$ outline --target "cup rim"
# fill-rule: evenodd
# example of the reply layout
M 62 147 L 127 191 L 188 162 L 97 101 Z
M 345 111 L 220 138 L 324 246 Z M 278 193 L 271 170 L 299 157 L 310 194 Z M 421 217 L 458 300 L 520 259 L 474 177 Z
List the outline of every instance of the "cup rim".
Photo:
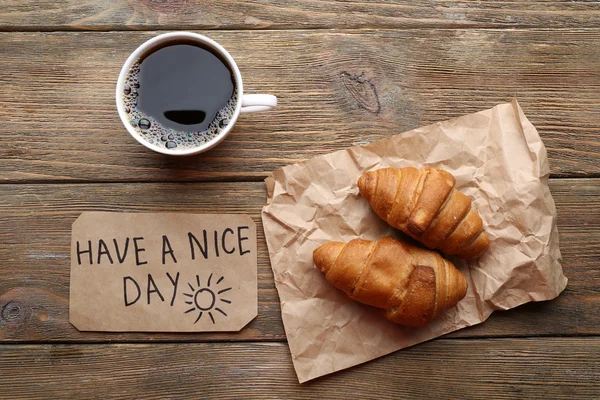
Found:
M 223 141 L 230 132 L 237 120 L 241 111 L 243 91 L 243 84 L 241 74 L 238 67 L 233 58 L 219 43 L 205 36 L 192 32 L 169 32 L 154 37 L 139 45 L 130 55 L 122 66 L 116 85 L 116 102 L 118 113 L 123 124 L 131 136 L 138 142 L 151 150 L 168 155 L 174 155 L 178 156 L 199 154 L 213 148 Z M 199 146 L 188 149 L 165 149 L 147 142 L 132 126 L 128 115 L 125 111 L 122 88 L 124 86 L 127 74 L 133 63 L 139 59 L 145 52 L 157 45 L 172 40 L 181 38 L 194 40 L 209 46 L 225 58 L 233 72 L 236 82 L 238 96 L 235 109 L 228 125 L 209 141 Z

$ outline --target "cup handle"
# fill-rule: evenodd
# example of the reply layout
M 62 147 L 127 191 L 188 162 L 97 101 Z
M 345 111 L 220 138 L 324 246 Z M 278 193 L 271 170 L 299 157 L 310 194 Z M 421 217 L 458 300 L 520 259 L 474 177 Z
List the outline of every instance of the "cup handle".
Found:
M 273 109 L 277 104 L 277 97 L 272 95 L 262 94 L 251 94 L 247 95 L 242 95 L 242 102 L 241 113 L 264 111 Z

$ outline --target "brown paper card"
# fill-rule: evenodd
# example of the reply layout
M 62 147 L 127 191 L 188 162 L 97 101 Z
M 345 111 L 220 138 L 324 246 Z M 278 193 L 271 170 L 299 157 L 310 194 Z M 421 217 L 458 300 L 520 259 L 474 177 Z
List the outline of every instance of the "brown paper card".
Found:
M 262 218 L 274 276 L 281 302 L 282 317 L 295 369 L 301 382 L 362 363 L 392 352 L 485 321 L 494 310 L 506 310 L 527 302 L 553 299 L 565 288 L 567 281 L 562 272 L 556 224 L 556 209 L 547 184 L 549 170 L 545 148 L 536 130 L 515 101 L 481 112 L 420 128 L 365 145 L 335 152 L 277 170 L 266 180 L 268 203 L 263 209 Z M 348 241 L 357 237 L 372 240 L 388 235 L 402 237 L 378 217 L 359 193 L 356 184 L 362 172 L 388 167 L 425 166 L 441 167 L 455 175 L 458 189 L 471 197 L 484 222 L 491 246 L 479 260 L 468 262 L 452 259 L 467 278 L 469 287 L 466 297 L 455 307 L 423 328 L 405 328 L 387 321 L 368 307 L 355 302 L 326 282 L 323 274 L 313 265 L 312 252 L 327 241 Z
M 210 215 L 167 213 L 129 213 L 85 212 L 72 225 L 70 300 L 70 322 L 78 329 L 84 331 L 157 331 L 170 332 L 239 331 L 257 315 L 257 265 L 256 226 L 249 216 L 243 215 Z

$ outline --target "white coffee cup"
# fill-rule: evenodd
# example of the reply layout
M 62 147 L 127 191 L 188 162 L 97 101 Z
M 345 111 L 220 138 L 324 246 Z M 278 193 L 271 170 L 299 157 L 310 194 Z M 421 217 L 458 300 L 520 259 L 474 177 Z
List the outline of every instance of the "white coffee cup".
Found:
M 140 45 L 128 58 L 122 68 L 118 78 L 116 89 L 116 103 L 119 115 L 128 132 L 140 143 L 146 147 L 157 152 L 170 155 L 192 155 L 206 151 L 214 147 L 224 140 L 235 124 L 240 113 L 270 110 L 277 105 L 277 99 L 274 95 L 260 94 L 243 94 L 243 84 L 240 71 L 231 55 L 218 43 L 202 35 L 190 32 L 171 32 L 157 36 Z M 186 149 L 168 149 L 160 147 L 145 140 L 137 130 L 132 126 L 129 115 L 125 110 L 123 89 L 131 66 L 143 55 L 155 48 L 171 41 L 183 40 L 181 39 L 195 41 L 211 49 L 222 56 L 226 61 L 234 76 L 238 92 L 238 100 L 233 114 L 228 125 L 219 131 L 218 135 L 201 145 Z

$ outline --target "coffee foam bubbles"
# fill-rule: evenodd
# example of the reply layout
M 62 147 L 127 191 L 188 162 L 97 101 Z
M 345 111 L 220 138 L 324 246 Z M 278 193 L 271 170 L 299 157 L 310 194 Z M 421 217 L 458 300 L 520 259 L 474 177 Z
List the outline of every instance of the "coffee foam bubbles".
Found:
M 136 62 L 131 67 L 127 75 L 125 84 L 122 89 L 123 91 L 123 103 L 125 111 L 128 114 L 131 126 L 135 129 L 139 136 L 152 145 L 167 149 L 192 149 L 204 145 L 219 135 L 222 130 L 227 126 L 235 114 L 235 110 L 238 99 L 238 90 L 236 85 L 234 92 L 231 98 L 223 108 L 219 110 L 207 129 L 203 131 L 191 132 L 181 131 L 166 127 L 159 122 L 154 118 L 139 110 L 137 106 L 138 89 L 140 88 L 139 77 L 140 67 L 140 63 Z

